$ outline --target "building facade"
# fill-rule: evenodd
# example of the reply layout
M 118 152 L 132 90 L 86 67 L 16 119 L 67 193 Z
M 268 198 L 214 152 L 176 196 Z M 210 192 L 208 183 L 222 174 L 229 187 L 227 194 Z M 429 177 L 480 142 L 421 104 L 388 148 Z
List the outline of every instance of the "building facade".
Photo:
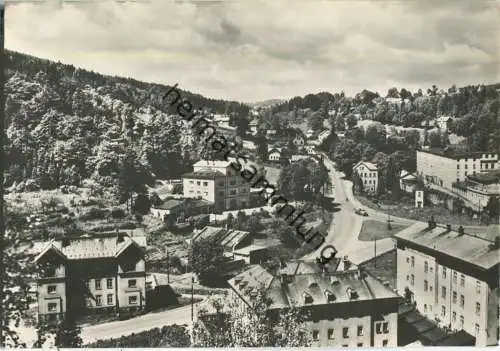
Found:
M 304 325 L 311 334 L 314 347 L 326 346 L 331 347 L 397 347 L 397 317 L 399 296 L 372 277 L 355 267 L 338 270 L 334 272 L 322 272 L 320 268 L 315 269 L 316 262 L 308 264 L 295 262 L 283 268 L 274 276 L 268 272 L 261 266 L 257 265 L 228 281 L 233 293 L 244 302 L 248 304 L 251 299 L 254 290 L 263 285 L 266 289 L 266 294 L 270 301 L 268 312 L 278 314 L 283 309 L 289 307 L 292 300 L 295 307 L 309 311 L 310 314 Z M 305 269 L 301 271 L 300 265 L 306 265 Z
M 425 150 L 417 150 L 417 174 L 423 177 L 425 184 L 431 183 L 451 191 L 453 183 L 465 181 L 468 175 L 490 171 L 498 169 L 499 157 L 498 153 L 476 152 L 456 152 L 450 149 L 449 150 L 433 148 Z
M 250 186 L 245 179 L 241 177 L 240 173 L 233 169 L 228 161 L 209 161 L 203 160 L 193 164 L 194 172 L 183 175 L 183 189 L 185 197 L 200 198 L 214 203 L 214 208 L 219 211 L 238 209 L 248 207 L 250 203 Z
M 401 295 L 414 301 L 419 312 L 451 331 L 463 330 L 476 338 L 476 346 L 489 346 L 498 344 L 499 323 L 498 284 L 500 253 L 498 242 L 499 228 L 493 227 L 483 236 L 464 233 L 461 228 L 458 232 L 448 227 L 431 227 L 427 224 L 418 223 L 394 235 L 397 242 L 397 290 Z
M 367 192 L 376 192 L 378 185 L 378 167 L 374 164 L 369 162 L 365 162 L 361 161 L 356 164 L 353 168 L 353 171 L 357 173 L 361 179 L 363 186 L 363 190 Z
M 146 277 L 144 251 L 132 238 L 120 234 L 115 237 L 83 237 L 50 242 L 45 248 L 35 259 L 39 272 L 37 281 L 38 299 L 38 311 L 39 319 L 50 323 L 63 319 L 68 313 L 74 316 L 111 311 L 115 311 L 120 314 L 134 314 L 145 310 L 145 283 Z

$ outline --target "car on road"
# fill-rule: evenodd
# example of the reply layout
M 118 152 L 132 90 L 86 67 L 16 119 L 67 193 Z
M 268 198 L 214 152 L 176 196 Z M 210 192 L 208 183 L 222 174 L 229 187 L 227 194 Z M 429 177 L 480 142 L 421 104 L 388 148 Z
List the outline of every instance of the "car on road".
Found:
M 368 213 L 363 209 L 359 208 L 355 210 L 355 213 L 359 215 L 366 216 L 368 216 Z

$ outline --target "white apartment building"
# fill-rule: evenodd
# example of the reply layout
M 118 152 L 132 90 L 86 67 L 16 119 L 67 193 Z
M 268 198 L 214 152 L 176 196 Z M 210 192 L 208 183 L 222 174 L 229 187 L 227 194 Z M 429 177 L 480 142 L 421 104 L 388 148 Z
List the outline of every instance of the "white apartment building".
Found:
M 250 184 L 232 167 L 230 161 L 211 161 L 203 160 L 193 164 L 194 172 L 182 175 L 184 196 L 192 198 L 200 198 L 214 203 L 215 209 L 220 210 L 238 209 L 248 207 L 250 200 Z
M 377 165 L 369 162 L 359 161 L 353 168 L 353 172 L 356 172 L 360 177 L 362 181 L 364 191 L 369 192 L 374 192 L 377 190 L 378 182 L 378 170 Z
M 499 278 L 500 252 L 498 242 L 499 226 L 490 226 L 486 234 L 478 236 L 439 226 L 433 228 L 424 223 L 418 223 L 394 235 L 397 242 L 397 291 L 402 296 L 408 295 L 416 304 L 417 310 L 428 318 L 436 321 L 441 326 L 458 331 L 463 330 L 476 338 L 476 346 L 490 346 L 498 344 L 499 336 Z
M 452 184 L 456 182 L 464 181 L 468 175 L 499 169 L 499 157 L 498 153 L 477 152 L 456 152 L 450 149 L 430 148 L 426 150 L 417 150 L 417 174 L 423 176 L 424 182 L 434 184 L 449 190 L 452 190 Z

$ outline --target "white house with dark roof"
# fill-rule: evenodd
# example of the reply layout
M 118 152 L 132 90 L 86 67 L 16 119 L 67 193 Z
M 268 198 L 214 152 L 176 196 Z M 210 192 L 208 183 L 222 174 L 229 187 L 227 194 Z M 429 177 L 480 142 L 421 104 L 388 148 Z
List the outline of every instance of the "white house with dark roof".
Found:
M 394 235 L 397 245 L 397 289 L 399 294 L 415 302 L 418 311 L 427 317 L 438 322 L 440 326 L 447 327 L 452 331 L 463 330 L 476 338 L 476 346 L 489 346 L 498 345 L 499 337 L 499 281 L 500 249 L 500 226 L 496 225 L 490 226 L 484 235 L 460 227 L 419 222 Z
M 231 210 L 244 208 L 249 206 L 250 200 L 250 186 L 244 178 L 231 166 L 231 162 L 227 161 L 218 161 L 202 160 L 193 165 L 194 172 L 182 175 L 184 197 L 199 198 L 214 203 L 215 210 Z
M 361 179 L 363 186 L 364 191 L 369 192 L 374 192 L 377 190 L 378 182 L 378 166 L 370 162 L 360 161 L 353 168 L 353 172 L 357 173 Z
M 410 194 L 414 192 L 416 190 L 417 180 L 417 176 L 413 173 L 411 173 L 405 170 L 402 170 L 400 174 L 400 179 L 399 177 L 400 185 L 400 189 L 405 192 Z
M 279 162 L 281 161 L 282 153 L 282 149 L 273 147 L 268 151 L 268 160 L 274 162 Z
M 257 296 L 258 289 L 263 288 L 269 301 L 268 312 L 272 315 L 292 306 L 306 310 L 310 313 L 305 322 L 305 326 L 311 334 L 314 347 L 397 347 L 397 319 L 399 296 L 373 277 L 351 265 L 339 265 L 345 260 L 335 260 L 335 265 L 327 268 L 319 266 L 315 261 L 289 262 L 274 274 L 257 264 L 227 282 L 234 293 L 244 303 L 250 305 L 251 300 Z
M 116 236 L 88 236 L 72 238 L 49 242 L 34 260 L 38 268 L 38 313 L 40 320 L 52 323 L 62 319 L 68 313 L 75 315 L 81 315 L 99 312 L 114 312 L 122 314 L 134 314 L 145 310 L 146 303 L 145 286 L 146 273 L 145 266 L 145 250 L 133 238 L 119 232 Z

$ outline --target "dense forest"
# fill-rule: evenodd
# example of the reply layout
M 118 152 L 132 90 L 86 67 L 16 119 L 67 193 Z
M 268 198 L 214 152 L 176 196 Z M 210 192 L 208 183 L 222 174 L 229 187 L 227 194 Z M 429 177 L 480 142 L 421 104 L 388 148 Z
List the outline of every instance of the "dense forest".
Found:
M 142 82 L 133 79 L 108 76 L 6 50 L 6 104 L 5 113 L 6 139 L 6 186 L 14 185 L 20 190 L 50 189 L 63 185 L 80 185 L 87 180 L 116 191 L 117 196 L 123 196 L 123 189 L 140 187 L 156 178 L 174 178 L 189 169 L 191 164 L 200 159 L 207 146 L 194 135 L 169 104 L 161 99 L 170 87 Z M 195 108 L 214 113 L 225 113 L 235 116 L 248 116 L 249 106 L 235 102 L 210 99 L 180 89 L 182 96 L 190 101 Z

